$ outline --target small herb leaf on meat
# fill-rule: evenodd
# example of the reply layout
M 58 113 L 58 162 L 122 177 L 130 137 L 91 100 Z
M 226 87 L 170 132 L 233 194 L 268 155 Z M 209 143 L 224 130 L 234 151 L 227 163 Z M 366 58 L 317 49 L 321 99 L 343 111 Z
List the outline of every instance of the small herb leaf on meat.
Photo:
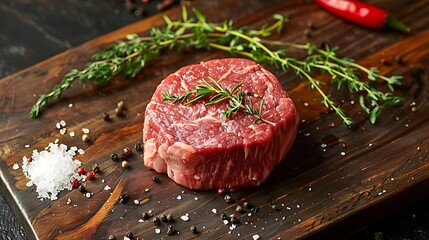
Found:
M 247 104 L 244 100 L 243 92 L 238 90 L 243 84 L 243 82 L 236 84 L 230 91 L 220 85 L 218 81 L 209 76 L 210 83 L 203 79 L 204 85 L 199 85 L 193 90 L 188 91 L 178 96 L 174 96 L 168 92 L 162 93 L 163 101 L 171 101 L 174 103 L 181 102 L 190 97 L 192 93 L 196 93 L 194 98 L 186 102 L 185 105 L 188 105 L 194 103 L 203 98 L 215 94 L 215 95 L 210 97 L 209 101 L 204 104 L 207 106 L 215 105 L 227 100 L 229 100 L 225 110 L 222 113 L 223 117 L 228 119 L 232 117 L 232 115 L 242 109 L 244 113 L 251 115 L 255 117 L 254 124 L 261 122 L 266 123 L 272 125 L 276 124 L 263 118 L 262 119 L 263 109 L 263 98 L 260 102 L 259 108 L 256 110 L 253 108 L 251 100 L 249 95 L 248 97 Z M 181 96 L 186 96 L 186 98 L 181 98 Z
M 310 88 L 315 91 L 321 96 L 320 100 L 328 109 L 332 109 L 341 119 L 345 125 L 353 125 L 353 120 L 347 116 L 340 104 L 322 89 L 322 82 L 313 77 L 314 71 L 329 75 L 331 79 L 331 83 L 339 89 L 346 86 L 350 93 L 359 96 L 360 104 L 363 110 L 369 115 L 371 123 L 375 122 L 385 107 L 401 104 L 402 98 L 378 90 L 371 83 L 380 81 L 385 83 L 390 90 L 394 91 L 394 86 L 401 85 L 402 76 L 394 76 L 388 77 L 380 74 L 378 68 L 374 67 L 367 68 L 356 63 L 353 59 L 337 57 L 338 47 L 330 47 L 326 45 L 320 48 L 311 43 L 301 44 L 266 39 L 275 32 L 280 33 L 289 19 L 276 13 L 273 17 L 275 21 L 272 25 L 264 24 L 259 30 L 251 29 L 247 26 L 235 27 L 232 20 L 216 23 L 209 22 L 204 14 L 194 8 L 192 10 L 195 17 L 190 17 L 185 6 L 182 6 L 182 19 L 174 21 L 164 15 L 165 28 L 152 28 L 148 37 L 142 37 L 136 34 L 128 35 L 126 40 L 115 43 L 107 50 L 93 55 L 93 61 L 85 65 L 82 70 L 73 69 L 66 74 L 60 83 L 56 85 L 50 93 L 41 94 L 29 113 L 30 117 L 35 118 L 40 114 L 42 109 L 48 106 L 53 98 L 58 100 L 64 91 L 70 88 L 76 79 L 83 86 L 90 80 L 101 86 L 107 84 L 114 76 L 121 75 L 133 78 L 145 67 L 148 62 L 158 57 L 166 50 L 172 50 L 181 51 L 194 49 L 219 50 L 228 52 L 233 55 L 238 55 L 249 58 L 259 63 L 274 66 L 284 71 L 292 71 L 297 75 L 307 80 Z M 286 55 L 290 48 L 306 51 L 307 56 L 303 61 Z M 188 95 L 172 96 L 166 93 L 163 98 L 170 101 L 181 102 L 188 98 Z M 204 87 L 199 89 L 195 101 L 214 89 Z M 236 102 L 231 102 L 230 107 L 225 111 L 225 115 L 229 116 L 236 111 Z M 225 96 L 220 95 L 214 97 L 213 101 L 225 101 Z M 361 79 L 359 75 L 366 76 L 367 79 Z

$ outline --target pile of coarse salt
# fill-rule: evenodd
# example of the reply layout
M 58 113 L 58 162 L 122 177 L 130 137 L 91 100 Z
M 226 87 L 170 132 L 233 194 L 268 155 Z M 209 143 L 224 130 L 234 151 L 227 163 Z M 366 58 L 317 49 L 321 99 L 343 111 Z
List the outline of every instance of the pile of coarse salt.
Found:
M 26 177 L 31 180 L 25 185 L 29 187 L 34 184 L 39 198 L 44 199 L 56 200 L 59 192 L 65 189 L 72 190 L 71 182 L 73 178 L 80 180 L 84 180 L 87 178 L 83 175 L 79 175 L 76 170 L 82 163 L 78 160 L 72 160 L 78 151 L 77 147 L 72 147 L 68 150 L 66 145 L 54 143 L 51 142 L 43 151 L 39 152 L 37 150 L 33 150 L 31 162 L 24 155 L 22 169 Z

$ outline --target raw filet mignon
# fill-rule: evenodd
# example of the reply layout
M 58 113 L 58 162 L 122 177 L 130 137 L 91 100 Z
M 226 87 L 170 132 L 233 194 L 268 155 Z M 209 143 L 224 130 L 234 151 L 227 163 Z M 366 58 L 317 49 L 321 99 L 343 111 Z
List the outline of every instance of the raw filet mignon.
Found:
M 288 96 L 275 76 L 258 64 L 250 60 L 236 58 L 213 60 L 182 68 L 165 78 L 157 88 L 150 102 L 146 108 L 143 133 L 144 151 L 144 166 L 166 174 L 177 183 L 191 189 L 198 189 L 203 190 L 224 188 L 229 189 L 237 189 L 257 186 L 264 182 L 276 165 L 283 159 L 293 143 L 297 133 L 299 118 L 292 100 Z M 275 125 L 260 122 L 253 124 L 255 118 L 241 110 L 232 115 L 230 119 L 225 119 L 222 115 L 229 101 L 210 106 L 204 105 L 210 98 L 203 98 L 189 105 L 167 101 L 163 101 L 162 94 L 167 92 L 177 96 L 204 84 L 203 79 L 209 82 L 209 77 L 216 79 L 223 88 L 231 90 L 237 83 L 244 82 L 240 89 L 246 96 L 245 101 L 250 97 L 253 106 L 257 109 L 263 98 L 263 118 L 275 123 Z

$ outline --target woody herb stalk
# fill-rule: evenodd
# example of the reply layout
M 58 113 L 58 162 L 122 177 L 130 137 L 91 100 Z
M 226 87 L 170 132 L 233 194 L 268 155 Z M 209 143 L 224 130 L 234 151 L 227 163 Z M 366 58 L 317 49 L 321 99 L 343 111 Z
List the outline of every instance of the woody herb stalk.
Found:
M 395 85 L 401 85 L 401 76 L 395 76 L 388 77 L 379 74 L 377 68 L 366 68 L 356 63 L 351 59 L 335 56 L 338 49 L 328 47 L 321 49 L 310 43 L 306 44 L 299 44 L 269 40 L 267 38 L 275 32 L 281 32 L 288 18 L 277 14 L 273 16 L 275 22 L 270 25 L 264 25 L 258 30 L 250 29 L 246 26 L 236 28 L 231 20 L 218 23 L 208 22 L 203 14 L 196 9 L 191 9 L 196 17 L 189 18 L 187 9 L 183 6 L 181 20 L 173 21 L 165 15 L 166 28 L 152 28 L 149 37 L 142 37 L 135 34 L 128 35 L 126 41 L 121 41 L 113 45 L 106 51 L 93 54 L 93 61 L 89 63 L 81 70 L 74 69 L 65 75 L 61 82 L 49 93 L 40 95 L 38 100 L 29 113 L 30 117 L 35 118 L 40 114 L 41 110 L 49 105 L 52 98 L 59 99 L 64 91 L 72 86 L 74 81 L 78 80 L 81 85 L 85 85 L 88 81 L 93 81 L 100 86 L 107 84 L 113 77 L 120 74 L 132 78 L 145 67 L 147 62 L 161 56 L 163 50 L 170 50 L 181 51 L 187 49 L 216 49 L 243 56 L 265 65 L 272 65 L 285 71 L 291 70 L 304 79 L 308 81 L 310 88 L 316 91 L 321 97 L 321 101 L 326 107 L 335 111 L 345 125 L 352 125 L 353 121 L 329 94 L 322 90 L 322 83 L 312 76 L 314 69 L 330 75 L 333 84 L 340 88 L 346 84 L 349 91 L 360 96 L 360 104 L 363 110 L 369 114 L 371 123 L 375 123 L 381 112 L 385 107 L 397 105 L 401 102 L 401 98 L 394 96 L 390 93 L 383 92 L 376 89 L 367 81 L 360 80 L 358 72 L 364 73 L 370 81 L 382 80 L 393 91 Z M 301 60 L 285 55 L 289 48 L 301 49 L 307 52 L 307 57 Z M 269 47 L 282 48 L 279 50 L 273 50 Z

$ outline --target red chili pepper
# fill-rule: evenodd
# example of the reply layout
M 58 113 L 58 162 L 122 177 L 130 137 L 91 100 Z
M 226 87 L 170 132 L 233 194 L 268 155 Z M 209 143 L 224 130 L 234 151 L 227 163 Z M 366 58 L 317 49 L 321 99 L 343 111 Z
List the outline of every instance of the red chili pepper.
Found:
M 330 12 L 342 18 L 355 23 L 372 29 L 381 30 L 397 30 L 405 32 L 409 32 L 410 30 L 407 26 L 391 15 L 386 11 L 382 9 L 366 3 L 359 2 L 355 0 L 316 0 L 316 2 Z

